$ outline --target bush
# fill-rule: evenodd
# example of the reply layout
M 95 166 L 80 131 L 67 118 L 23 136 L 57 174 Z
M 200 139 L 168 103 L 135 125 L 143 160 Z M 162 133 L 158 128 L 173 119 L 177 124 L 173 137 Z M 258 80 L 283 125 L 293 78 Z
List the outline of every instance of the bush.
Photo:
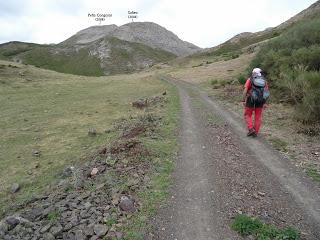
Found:
M 233 230 L 237 231 L 239 233 L 243 236 L 252 235 L 259 229 L 263 226 L 261 222 L 255 219 L 253 219 L 245 215 L 241 214 L 238 215 L 237 214 L 231 226 Z
M 316 19 L 299 24 L 293 27 L 278 37 L 269 41 L 262 48 L 250 65 L 251 68 L 260 67 L 271 74 L 273 80 L 277 79 L 280 73 L 283 68 L 288 68 L 292 69 L 298 65 L 304 65 L 310 70 L 314 70 L 319 71 L 320 67 L 319 52 L 320 54 L 320 19 Z
M 242 85 L 244 85 L 247 79 L 247 78 L 244 74 L 240 74 L 238 77 L 238 82 Z
M 301 96 L 301 101 L 297 104 L 297 108 L 296 115 L 297 113 L 297 118 L 304 122 L 311 122 L 320 121 L 320 72 L 316 72 L 307 72 L 301 73 L 297 76 L 296 81 L 301 88 L 300 92 Z
M 210 82 L 211 85 L 215 85 L 218 84 L 219 81 L 216 79 L 211 79 Z
M 320 39 L 320 18 L 316 19 L 305 21 L 297 25 L 295 25 L 278 37 L 267 42 L 261 49 L 250 65 L 250 69 L 258 66 L 268 73 L 268 80 L 272 86 L 276 88 L 276 92 L 281 95 L 275 97 L 278 99 L 285 99 L 294 104 L 296 108 L 296 118 L 304 122 L 312 122 L 320 120 L 320 111 L 319 107 L 320 101 Z
M 316 71 L 307 71 L 307 68 L 300 67 L 293 70 L 287 70 L 281 74 L 282 81 L 278 85 L 282 90 L 284 94 L 289 96 L 292 103 L 294 103 L 296 110 L 296 118 L 301 121 L 305 123 L 309 123 L 313 122 L 320 121 L 320 72 Z
M 240 55 L 238 54 L 232 54 L 231 58 L 234 59 L 239 58 Z

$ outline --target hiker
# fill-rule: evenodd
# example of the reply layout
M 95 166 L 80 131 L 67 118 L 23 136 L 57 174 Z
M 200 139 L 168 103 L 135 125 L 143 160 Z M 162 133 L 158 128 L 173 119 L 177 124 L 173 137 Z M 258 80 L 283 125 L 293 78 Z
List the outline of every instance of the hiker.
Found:
M 264 74 L 260 68 L 254 68 L 251 77 L 247 79 L 244 86 L 243 97 L 244 115 L 246 124 L 248 131 L 247 136 L 256 137 L 259 132 L 261 124 L 262 111 L 266 106 L 266 102 L 269 96 L 269 90 L 267 82 L 266 82 Z M 252 117 L 253 112 L 254 114 L 254 122 L 253 124 Z

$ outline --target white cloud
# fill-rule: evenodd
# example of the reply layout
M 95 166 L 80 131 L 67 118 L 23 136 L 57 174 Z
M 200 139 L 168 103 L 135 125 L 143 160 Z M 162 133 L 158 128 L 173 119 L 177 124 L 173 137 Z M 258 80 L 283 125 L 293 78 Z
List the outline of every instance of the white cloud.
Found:
M 127 10 L 134 10 L 139 12 L 139 21 L 151 21 L 159 24 L 178 35 L 182 39 L 203 47 L 211 47 L 224 41 L 238 33 L 246 31 L 258 31 L 268 27 L 275 26 L 312 4 L 316 0 L 244 0 L 240 1 L 234 0 L 199 0 L 195 1 L 175 0 L 109 0 L 105 1 L 97 0 L 29 0 L 25 1 L 13 0 L 0 3 L 0 42 L 17 40 L 41 43 L 59 43 L 83 28 L 99 24 L 94 19 L 86 17 L 88 13 L 112 13 L 114 16 L 101 24 L 114 24 L 121 25 L 129 22 L 127 15 Z

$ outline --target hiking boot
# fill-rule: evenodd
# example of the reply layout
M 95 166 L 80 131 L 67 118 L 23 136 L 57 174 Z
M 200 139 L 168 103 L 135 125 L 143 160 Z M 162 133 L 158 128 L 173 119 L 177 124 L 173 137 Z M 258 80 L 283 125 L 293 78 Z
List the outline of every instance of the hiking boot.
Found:
M 255 135 L 256 137 L 256 133 L 254 128 L 251 129 L 250 128 L 247 134 L 247 136 L 251 136 Z

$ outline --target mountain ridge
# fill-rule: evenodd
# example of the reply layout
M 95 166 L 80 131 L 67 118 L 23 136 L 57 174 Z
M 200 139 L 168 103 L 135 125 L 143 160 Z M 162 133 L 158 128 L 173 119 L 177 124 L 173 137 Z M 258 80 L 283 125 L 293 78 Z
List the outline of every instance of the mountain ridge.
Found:
M 174 54 L 178 56 L 185 56 L 196 52 L 201 49 L 193 44 L 186 41 L 181 40 L 177 35 L 163 27 L 155 23 L 151 22 L 132 22 L 119 26 L 112 24 L 113 25 L 92 26 L 82 30 L 78 32 L 63 42 L 59 43 L 59 45 L 76 44 L 84 44 L 89 43 L 104 37 L 115 37 L 121 40 L 125 40 L 125 41 L 141 43 L 153 48 L 157 49 L 161 49 Z

